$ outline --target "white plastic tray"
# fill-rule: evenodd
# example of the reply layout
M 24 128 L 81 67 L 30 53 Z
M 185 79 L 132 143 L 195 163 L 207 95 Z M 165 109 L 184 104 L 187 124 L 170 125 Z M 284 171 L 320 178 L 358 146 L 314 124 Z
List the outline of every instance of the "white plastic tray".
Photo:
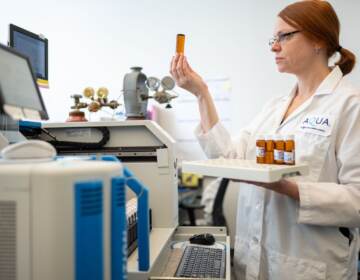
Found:
M 298 164 L 293 166 L 281 165 L 258 164 L 252 160 L 226 159 L 221 158 L 217 159 L 213 159 L 197 161 L 182 161 L 182 172 L 191 173 L 213 177 L 221 177 L 233 179 L 260 182 L 275 182 L 283 178 L 294 176 L 306 176 L 309 172 L 309 168 L 307 164 Z

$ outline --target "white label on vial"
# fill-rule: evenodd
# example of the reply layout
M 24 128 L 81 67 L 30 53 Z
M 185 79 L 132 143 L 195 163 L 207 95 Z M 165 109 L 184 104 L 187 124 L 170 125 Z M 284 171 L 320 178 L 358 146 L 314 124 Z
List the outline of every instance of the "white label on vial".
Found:
M 265 157 L 265 148 L 263 147 L 256 147 L 256 157 Z
M 284 152 L 284 162 L 287 163 L 293 163 L 294 161 L 294 153 L 292 152 Z
M 280 150 L 276 150 L 275 148 L 274 153 L 274 160 L 277 161 L 283 161 L 284 159 L 284 151 Z

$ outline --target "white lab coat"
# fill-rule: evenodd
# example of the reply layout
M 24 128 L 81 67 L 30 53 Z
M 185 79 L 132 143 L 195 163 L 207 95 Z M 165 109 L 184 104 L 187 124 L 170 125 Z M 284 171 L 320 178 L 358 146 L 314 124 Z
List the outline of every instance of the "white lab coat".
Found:
M 203 211 L 204 213 L 204 218 L 206 222 L 207 225 L 211 225 L 213 222 L 213 210 L 215 199 L 219 189 L 221 181 L 222 178 L 217 178 L 217 179 L 208 184 L 204 190 L 202 194 L 201 203 L 204 207 Z
M 360 91 L 351 86 L 344 78 L 339 67 L 335 67 L 321 84 L 314 95 L 303 104 L 282 123 L 280 123 L 296 90 L 289 95 L 277 98 L 270 102 L 252 123 L 242 131 L 237 141 L 232 141 L 229 134 L 219 122 L 208 133 L 203 134 L 199 125 L 195 132 L 201 145 L 209 158 L 225 157 L 255 160 L 255 143 L 257 134 L 295 134 L 297 162 L 307 162 L 310 167 L 310 175 L 296 178 L 299 187 L 300 203 L 284 195 L 252 185 L 240 184 L 237 214 L 237 225 L 234 262 L 237 279 L 291 280 L 356 279 L 360 218 Z M 340 232 L 339 227 L 346 227 L 350 229 L 352 242 Z

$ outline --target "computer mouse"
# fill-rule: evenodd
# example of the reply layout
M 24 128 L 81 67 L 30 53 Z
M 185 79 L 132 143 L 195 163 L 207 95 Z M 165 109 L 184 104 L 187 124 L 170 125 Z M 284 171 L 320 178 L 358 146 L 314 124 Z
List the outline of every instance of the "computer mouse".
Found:
M 213 235 L 209 233 L 204 233 L 202 234 L 196 234 L 190 237 L 189 240 L 191 244 L 206 245 L 212 245 L 215 243 L 215 239 Z
M 6 147 L 1 151 L 1 155 L 3 159 L 8 160 L 16 160 L 27 159 L 25 160 L 34 159 L 45 159 L 54 158 L 56 155 L 56 151 L 54 147 L 50 144 L 44 141 L 38 140 L 27 140 L 18 143 L 12 144 Z

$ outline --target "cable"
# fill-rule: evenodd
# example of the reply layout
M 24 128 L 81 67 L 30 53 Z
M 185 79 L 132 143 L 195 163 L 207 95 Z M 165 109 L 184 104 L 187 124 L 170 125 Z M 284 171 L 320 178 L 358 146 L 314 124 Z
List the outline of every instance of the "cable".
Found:
M 82 142 L 62 141 L 55 140 L 47 141 L 51 144 L 58 150 L 62 150 L 74 148 L 79 150 L 94 149 L 100 148 L 102 147 L 109 141 L 110 137 L 110 131 L 105 127 L 95 127 L 93 128 L 99 130 L 102 134 L 102 138 L 99 142 L 93 143 Z

